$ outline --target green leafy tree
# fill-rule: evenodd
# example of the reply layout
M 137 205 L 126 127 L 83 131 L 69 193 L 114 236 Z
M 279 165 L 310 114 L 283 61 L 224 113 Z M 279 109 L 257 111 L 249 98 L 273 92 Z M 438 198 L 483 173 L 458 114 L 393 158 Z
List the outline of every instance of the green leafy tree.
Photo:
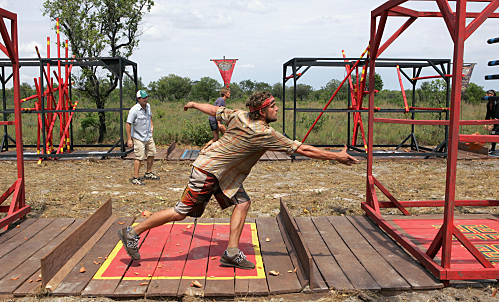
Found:
M 150 82 L 149 87 L 152 96 L 156 97 L 161 101 L 179 101 L 186 98 L 190 92 L 192 87 L 191 80 L 187 77 L 182 77 L 172 74 L 161 78 L 157 81 Z
M 484 87 L 478 85 L 472 82 L 470 82 L 463 96 L 463 100 L 466 102 L 471 103 L 480 103 L 483 96 L 485 96 L 486 92 L 485 93 Z
M 308 97 L 313 91 L 313 90 L 312 86 L 299 83 L 301 84 L 297 84 L 296 88 L 296 92 L 297 98 L 301 101 L 302 101 Z
M 146 87 L 142 81 L 142 77 L 137 78 L 137 87 L 135 87 L 135 84 L 133 80 L 128 76 L 124 76 L 123 79 L 123 85 L 122 90 L 123 96 L 123 100 L 132 104 L 134 104 L 137 99 L 137 90 L 142 89 Z
M 433 107 L 441 107 L 445 106 L 446 102 L 446 82 L 441 79 L 435 79 L 437 80 L 427 81 L 422 83 L 420 88 L 416 90 L 417 99 L 418 103 L 424 104 Z
M 208 77 L 204 77 L 199 81 L 193 84 L 190 97 L 195 100 L 201 100 L 209 103 L 210 99 L 218 97 L 220 94 L 220 90 L 222 87 L 220 83 L 214 79 Z
M 278 82 L 274 84 L 270 90 L 271 93 L 274 97 L 279 99 L 282 100 L 283 96 L 283 84 L 279 82 Z
M 248 79 L 241 81 L 239 83 L 240 88 L 243 90 L 246 95 L 250 95 L 256 88 L 256 82 Z
M 258 91 L 270 91 L 273 87 L 267 83 L 263 82 L 258 82 L 247 79 L 240 82 L 239 81 L 239 85 L 246 95 L 251 95 L 253 92 Z
M 231 83 L 229 87 L 229 88 L 231 92 L 231 99 L 234 100 L 241 100 L 245 101 L 246 100 L 246 96 L 240 86 L 236 83 Z
M 314 93 L 319 94 L 319 95 L 318 99 L 322 101 L 323 103 L 327 103 L 341 83 L 341 81 L 336 79 L 332 79 L 324 86 L 316 92 Z M 348 92 L 347 83 L 345 82 L 340 89 L 338 93 L 335 97 L 336 100 L 346 100 L 348 96 Z
M 272 87 L 270 84 L 263 82 L 256 82 L 255 85 L 255 90 L 252 92 L 257 91 L 269 91 L 273 88 Z
M 376 73 L 375 74 L 374 80 L 375 86 L 375 90 L 381 91 L 383 88 L 384 84 L 382 79 L 380 75 Z M 365 86 L 365 90 L 368 91 L 369 89 L 369 75 L 367 75 L 366 83 Z M 353 84 L 357 83 L 356 82 L 356 76 L 354 75 L 353 74 L 352 79 Z M 347 83 L 343 84 L 346 85 Z
M 59 19 L 61 31 L 68 39 L 72 54 L 78 58 L 100 57 L 104 55 L 114 57 L 121 56 L 127 58 L 132 55 L 133 51 L 138 45 L 141 32 L 139 26 L 145 13 L 149 11 L 154 4 L 153 0 L 46 0 L 43 4 L 43 14 L 49 16 L 51 20 Z M 107 98 L 117 86 L 119 80 L 117 76 L 97 66 L 82 66 L 82 72 L 75 86 L 86 93 L 95 102 L 97 109 L 104 109 Z M 103 142 L 106 132 L 106 117 L 104 112 L 99 112 L 99 134 L 98 141 Z
M 35 89 L 29 84 L 25 82 L 23 82 L 20 86 L 20 95 L 21 99 L 35 95 L 36 93 Z

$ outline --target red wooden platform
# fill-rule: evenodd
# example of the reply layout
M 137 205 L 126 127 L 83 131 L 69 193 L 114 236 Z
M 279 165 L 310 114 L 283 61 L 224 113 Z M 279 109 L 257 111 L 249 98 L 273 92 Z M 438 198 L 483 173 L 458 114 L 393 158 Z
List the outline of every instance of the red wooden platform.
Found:
M 488 260 L 493 264 L 495 268 L 499 269 L 499 218 L 493 215 L 460 215 L 455 218 L 456 227 L 472 242 L 485 257 Z M 398 219 L 392 219 L 395 226 L 404 231 L 414 243 L 418 244 L 425 251 L 427 250 L 443 223 L 443 218 L 434 216 L 426 217 L 419 216 L 411 219 L 404 218 Z M 455 237 L 452 243 L 452 251 L 453 255 L 451 263 L 451 268 L 456 269 L 475 269 L 483 267 Z M 436 254 L 436 260 L 440 262 L 441 254 L 441 250 Z
M 330 289 L 387 290 L 401 290 L 442 288 L 442 284 L 417 263 L 365 216 L 304 217 L 293 218 L 282 203 L 281 213 L 276 217 L 248 219 L 243 230 L 240 247 L 249 258 L 257 264 L 255 270 L 242 270 L 220 266 L 219 259 L 227 245 L 229 229 L 228 219 L 188 219 L 181 222 L 167 224 L 144 233 L 141 239 L 141 260 L 133 261 L 127 256 L 117 235 L 117 230 L 133 223 L 133 218 L 117 218 L 100 209 L 85 221 L 70 219 L 27 219 L 0 234 L 0 298 L 33 295 L 42 289 L 42 283 L 54 296 L 101 296 L 121 298 L 130 297 L 180 297 L 186 295 L 210 297 L 261 296 L 286 293 L 313 292 L 325 292 Z M 101 219 L 111 222 L 99 238 L 90 238 L 88 242 L 79 242 L 89 225 L 100 225 L 93 216 L 98 214 Z M 78 245 L 89 248 L 83 253 L 79 250 L 65 256 L 61 252 L 73 249 Z M 194 286 L 194 280 L 200 283 L 199 287 Z M 109 202 L 102 206 L 112 207 Z M 68 259 L 63 264 L 61 258 Z

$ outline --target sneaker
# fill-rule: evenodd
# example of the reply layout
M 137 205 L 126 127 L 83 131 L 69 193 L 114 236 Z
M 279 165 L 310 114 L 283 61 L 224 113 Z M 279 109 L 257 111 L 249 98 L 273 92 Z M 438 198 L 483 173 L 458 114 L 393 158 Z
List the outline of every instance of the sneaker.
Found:
M 148 172 L 150 173 L 145 173 L 144 178 L 150 180 L 159 180 L 160 178 L 160 177 L 155 175 L 153 172 Z
M 128 255 L 134 260 L 139 260 L 140 258 L 139 249 L 138 245 L 140 237 L 138 236 L 132 236 L 130 233 L 131 229 L 131 225 L 118 231 L 118 234 Z
M 145 185 L 145 183 L 143 182 L 138 178 L 135 177 L 131 179 L 131 183 L 135 185 Z
M 248 261 L 246 257 L 242 251 L 240 251 L 236 254 L 233 256 L 229 256 L 227 252 L 228 251 L 225 251 L 220 260 L 221 265 L 223 266 L 234 267 L 242 269 L 253 269 L 256 267 L 255 266 L 252 262 Z

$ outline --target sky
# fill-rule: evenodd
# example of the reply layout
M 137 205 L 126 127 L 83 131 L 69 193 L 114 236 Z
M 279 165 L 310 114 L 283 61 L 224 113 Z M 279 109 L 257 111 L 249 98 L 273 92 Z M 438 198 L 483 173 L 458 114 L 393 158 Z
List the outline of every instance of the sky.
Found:
M 155 0 L 155 4 L 150 13 L 146 14 L 141 25 L 142 33 L 139 46 L 130 59 L 138 64 L 139 75 L 145 84 L 171 74 L 198 80 L 204 77 L 211 77 L 223 84 L 220 74 L 212 59 L 237 59 L 231 82 L 239 82 L 247 79 L 272 84 L 282 82 L 284 63 L 294 58 L 304 57 L 323 58 L 341 58 L 343 49 L 347 56 L 353 58 L 359 57 L 369 43 L 371 11 L 387 1 L 381 0 L 357 0 L 353 2 L 341 0 L 233 0 L 229 1 L 213 0 L 187 0 L 177 1 Z M 420 18 L 382 54 L 382 58 L 423 58 L 452 59 L 453 45 L 449 34 L 442 18 Z M 0 7 L 18 14 L 18 23 L 20 58 L 36 57 L 35 44 L 41 50 L 42 56 L 46 57 L 46 41 L 49 36 L 53 42 L 51 52 L 55 54 L 56 35 L 53 22 L 41 12 L 43 0 L 0 0 Z M 465 41 L 464 63 L 477 63 L 471 81 L 487 89 L 499 89 L 499 82 L 485 81 L 483 76 L 498 73 L 499 67 L 489 67 L 486 62 L 499 59 L 499 44 L 486 44 L 487 39 L 499 37 L 499 20 L 490 18 Z M 346 71 L 339 67 L 312 67 L 298 82 L 309 85 L 316 89 L 323 87 L 333 78 L 342 80 Z M 381 75 L 386 89 L 400 90 L 396 69 L 378 67 L 377 72 Z M 436 3 L 427 1 L 410 1 L 402 6 L 419 10 L 438 11 Z M 385 39 L 405 22 L 406 18 L 389 17 L 385 33 Z M 33 85 L 33 78 L 39 74 L 36 68 L 25 67 L 21 69 L 21 81 Z M 469 3 L 467 11 L 480 11 L 487 3 Z M 424 75 L 435 75 L 428 68 Z M 404 88 L 409 88 L 409 81 L 404 81 Z

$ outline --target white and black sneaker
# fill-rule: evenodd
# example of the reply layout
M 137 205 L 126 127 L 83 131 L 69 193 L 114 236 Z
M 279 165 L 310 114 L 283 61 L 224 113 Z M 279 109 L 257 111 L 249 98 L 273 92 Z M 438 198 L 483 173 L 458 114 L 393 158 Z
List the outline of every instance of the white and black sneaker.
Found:
M 140 237 L 131 235 L 130 232 L 132 227 L 131 226 L 118 230 L 118 234 L 123 244 L 125 250 L 130 257 L 134 260 L 139 260 L 140 258 L 138 243 L 139 243 Z
M 160 177 L 156 175 L 152 172 L 147 172 L 149 173 L 145 173 L 144 178 L 148 180 L 159 180 L 160 178 Z
M 138 178 L 135 177 L 131 179 L 131 183 L 135 185 L 145 185 L 145 183 L 143 182 Z
M 254 264 L 248 260 L 247 259 L 243 252 L 239 250 L 240 251 L 233 256 L 229 256 L 227 251 L 225 251 L 220 260 L 221 265 L 223 266 L 234 267 L 242 269 L 253 269 L 255 268 L 255 264 Z

